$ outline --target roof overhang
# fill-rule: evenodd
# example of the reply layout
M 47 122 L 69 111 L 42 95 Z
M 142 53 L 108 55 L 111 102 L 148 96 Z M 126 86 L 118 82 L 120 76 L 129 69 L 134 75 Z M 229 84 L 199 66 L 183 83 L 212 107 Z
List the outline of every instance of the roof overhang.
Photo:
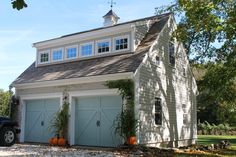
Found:
M 120 73 L 104 75 L 93 76 L 77 78 L 67 79 L 58 80 L 48 81 L 36 82 L 32 83 L 16 84 L 12 84 L 11 86 L 16 88 L 17 89 L 27 89 L 34 88 L 47 87 L 60 86 L 64 86 L 76 84 L 93 83 L 98 82 L 102 82 L 114 80 L 125 79 L 133 79 L 134 77 L 134 73 L 132 72 L 128 72 L 124 73 Z

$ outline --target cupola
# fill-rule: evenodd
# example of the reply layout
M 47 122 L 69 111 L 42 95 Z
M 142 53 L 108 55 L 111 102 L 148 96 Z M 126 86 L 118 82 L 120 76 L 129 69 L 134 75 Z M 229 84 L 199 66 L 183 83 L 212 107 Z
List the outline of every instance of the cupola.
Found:
M 120 19 L 115 13 L 112 9 L 111 9 L 107 14 L 103 16 L 104 20 L 104 24 L 103 22 L 104 27 L 113 26 L 113 25 L 117 24 L 118 20 Z

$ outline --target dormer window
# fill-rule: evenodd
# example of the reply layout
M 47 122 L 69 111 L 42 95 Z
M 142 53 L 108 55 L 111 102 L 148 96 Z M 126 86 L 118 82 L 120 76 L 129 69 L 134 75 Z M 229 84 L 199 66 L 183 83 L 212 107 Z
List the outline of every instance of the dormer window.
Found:
M 112 55 L 116 53 L 128 52 L 131 47 L 130 43 L 131 44 L 130 40 L 131 38 L 130 34 L 127 33 L 125 34 L 113 37 L 105 37 L 97 39 L 95 39 L 85 42 L 78 41 L 73 43 L 72 44 L 55 48 L 52 46 L 53 48 L 50 48 L 46 50 L 44 50 L 38 53 L 38 59 L 37 63 L 39 64 L 48 63 L 60 63 L 64 61 L 66 62 L 71 61 L 78 60 L 82 59 L 83 60 L 86 58 L 94 57 L 98 56 L 99 57 L 103 55 L 104 54 L 108 55 Z M 160 57 L 159 59 L 157 56 L 157 64 L 159 64 Z
M 53 61 L 61 61 L 63 58 L 63 50 L 61 49 L 56 49 L 52 50 L 52 57 Z
M 80 49 L 81 51 L 81 57 L 88 57 L 93 55 L 93 43 L 84 43 L 86 44 L 82 44 Z
M 129 49 L 129 37 L 127 36 L 123 36 L 115 38 L 115 51 L 120 51 Z
M 69 46 L 71 47 L 66 47 L 66 59 L 72 59 L 76 58 L 77 54 L 77 46 Z
M 49 62 L 49 51 L 45 51 L 47 52 L 42 52 L 38 53 L 40 54 L 40 60 L 39 58 L 40 63 L 45 63 Z
M 95 42 L 97 43 L 96 47 L 97 45 L 96 52 L 99 54 L 109 52 L 110 52 L 110 50 L 111 44 L 109 43 L 111 43 L 109 39 L 105 39 L 107 40 L 102 40 Z

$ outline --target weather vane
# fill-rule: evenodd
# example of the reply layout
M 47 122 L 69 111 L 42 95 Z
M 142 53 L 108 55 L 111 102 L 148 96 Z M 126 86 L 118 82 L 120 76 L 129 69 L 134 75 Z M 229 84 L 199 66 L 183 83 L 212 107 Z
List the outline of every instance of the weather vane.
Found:
M 112 0 L 110 0 L 112 1 L 107 3 L 110 4 L 111 10 L 112 10 L 114 4 L 115 6 L 116 2 L 115 2 Z

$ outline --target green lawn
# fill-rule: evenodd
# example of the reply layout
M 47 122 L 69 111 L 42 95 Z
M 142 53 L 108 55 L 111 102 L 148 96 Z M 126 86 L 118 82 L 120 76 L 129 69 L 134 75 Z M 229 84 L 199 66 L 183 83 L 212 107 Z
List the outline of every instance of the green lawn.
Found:
M 226 157 L 224 156 L 235 157 L 236 155 L 236 136 L 223 136 L 217 135 L 219 136 L 215 135 L 198 135 L 198 138 L 197 143 L 200 144 L 206 145 L 215 144 L 219 143 L 221 140 L 229 140 L 230 144 L 231 142 L 231 147 L 228 149 L 223 149 L 225 150 L 220 149 L 220 150 L 207 151 L 208 155 L 206 155 L 204 156 L 216 157 L 214 156 L 219 157 Z
M 198 137 L 197 144 L 200 145 L 207 145 L 216 144 L 218 143 L 222 140 L 229 140 L 231 144 L 231 147 L 228 149 L 221 149 L 209 151 L 191 152 L 178 153 L 174 154 L 174 157 L 236 157 L 236 136 L 225 136 L 207 135 L 199 135 Z
M 224 136 L 218 135 L 220 136 L 214 135 L 198 135 L 198 138 L 197 143 L 200 144 L 206 145 L 215 144 L 219 143 L 221 140 L 229 140 L 231 144 L 231 149 L 232 149 L 236 150 L 236 136 Z

